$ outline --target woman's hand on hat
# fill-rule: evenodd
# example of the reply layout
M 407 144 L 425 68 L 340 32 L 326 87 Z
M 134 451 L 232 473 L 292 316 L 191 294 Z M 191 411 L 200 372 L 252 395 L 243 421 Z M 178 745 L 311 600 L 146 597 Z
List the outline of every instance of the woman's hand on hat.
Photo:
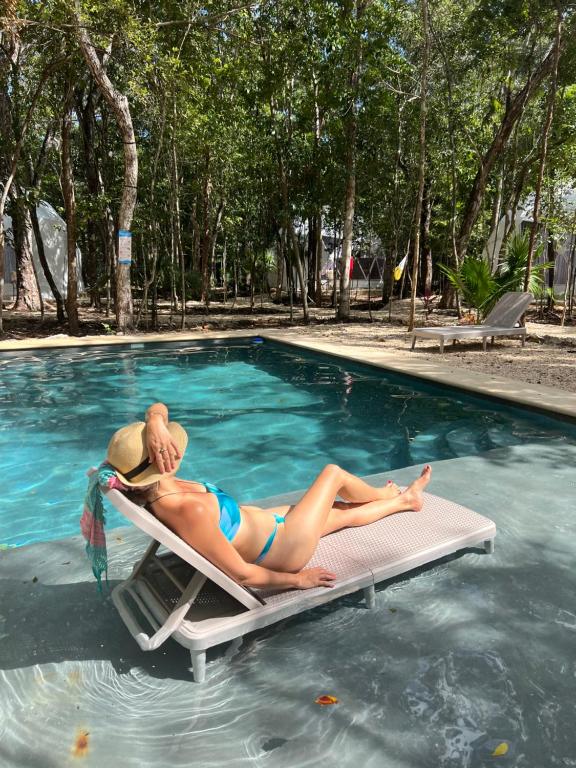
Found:
M 181 458 L 177 447 L 163 419 L 158 419 L 150 418 L 147 423 L 146 436 L 149 457 L 155 462 L 158 468 L 161 473 L 170 472 L 175 470 L 177 466 L 177 461 Z

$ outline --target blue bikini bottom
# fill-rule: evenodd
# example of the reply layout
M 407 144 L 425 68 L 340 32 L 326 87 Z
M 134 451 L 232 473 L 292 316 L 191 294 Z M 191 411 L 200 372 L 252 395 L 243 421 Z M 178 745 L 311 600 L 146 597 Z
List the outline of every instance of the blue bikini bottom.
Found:
M 276 536 L 279 524 L 284 524 L 285 520 L 285 517 L 275 514 L 274 513 L 275 522 L 275 526 L 269 537 L 266 542 L 261 552 L 255 560 L 255 564 L 260 563 L 268 553 L 271 547 Z

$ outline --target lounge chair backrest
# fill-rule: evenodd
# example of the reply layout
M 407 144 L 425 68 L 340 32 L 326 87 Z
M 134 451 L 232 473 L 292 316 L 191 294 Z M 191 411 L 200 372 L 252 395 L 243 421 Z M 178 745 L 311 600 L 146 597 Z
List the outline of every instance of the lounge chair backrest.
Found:
M 116 489 L 105 491 L 105 496 L 112 502 L 115 507 L 139 528 L 198 570 L 248 608 L 260 608 L 264 601 L 258 597 L 250 590 L 238 583 L 199 553 L 142 507 L 129 500 L 124 494 Z
M 486 317 L 483 324 L 490 327 L 513 328 L 531 303 L 533 299 L 532 293 L 526 292 L 508 292 L 502 296 Z

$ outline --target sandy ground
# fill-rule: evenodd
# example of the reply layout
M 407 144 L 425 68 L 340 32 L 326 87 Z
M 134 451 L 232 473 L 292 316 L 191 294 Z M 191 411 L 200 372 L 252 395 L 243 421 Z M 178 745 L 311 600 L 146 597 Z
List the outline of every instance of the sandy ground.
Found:
M 533 326 L 529 326 L 530 336 L 523 349 L 519 340 L 507 339 L 496 340 L 495 345 L 483 353 L 482 343 L 464 342 L 446 346 L 445 353 L 441 356 L 437 343 L 419 339 L 415 351 L 410 352 L 410 337 L 405 328 L 377 322 L 373 324 L 356 324 L 284 329 L 284 333 L 320 338 L 337 344 L 342 342 L 354 346 L 384 347 L 395 351 L 399 358 L 417 355 L 427 360 L 440 362 L 445 366 L 454 370 L 460 368 L 504 377 L 532 384 L 541 384 L 576 393 L 576 328 L 573 334 L 558 339 L 554 336 L 548 336 L 549 330 L 546 326 L 539 325 L 532 331 Z
M 576 324 L 562 329 L 559 325 L 530 322 L 535 316 L 528 318 L 528 339 L 524 348 L 515 339 L 500 339 L 484 353 L 481 342 L 463 342 L 448 346 L 441 356 L 437 342 L 419 340 L 415 352 L 410 352 L 410 337 L 406 330 L 408 301 L 395 301 L 391 315 L 387 309 L 372 312 L 371 322 L 367 311 L 353 311 L 351 322 L 343 324 L 334 320 L 334 312 L 331 308 L 311 309 L 311 325 L 302 325 L 300 307 L 294 307 L 294 320 L 290 321 L 288 307 L 259 301 L 251 312 L 246 300 L 240 300 L 235 306 L 213 303 L 208 316 L 200 305 L 187 304 L 186 331 L 246 329 L 252 332 L 280 328 L 286 334 L 360 346 L 381 347 L 395 351 L 398 357 L 418 355 L 428 361 L 436 361 L 451 369 L 463 368 L 532 384 L 541 384 L 576 393 Z M 56 336 L 67 330 L 48 318 L 43 324 L 35 315 L 22 316 L 7 311 L 6 335 L 0 341 Z M 112 320 L 86 307 L 82 312 L 82 335 L 110 335 Z M 451 325 L 457 322 L 453 315 L 434 312 L 427 320 L 419 307 L 416 325 Z M 179 331 L 181 321 L 175 315 L 171 320 L 167 307 L 160 316 L 161 330 Z

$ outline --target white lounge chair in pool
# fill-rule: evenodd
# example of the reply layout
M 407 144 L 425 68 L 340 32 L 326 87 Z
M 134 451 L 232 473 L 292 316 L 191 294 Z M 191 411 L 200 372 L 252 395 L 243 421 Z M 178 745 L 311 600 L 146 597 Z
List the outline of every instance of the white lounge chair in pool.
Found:
M 133 503 L 117 490 L 108 490 L 106 495 L 110 502 L 137 526 L 152 537 L 152 541 L 128 579 L 115 587 L 112 598 L 125 624 L 142 650 L 156 650 L 169 636 L 190 650 L 194 679 L 199 683 L 205 679 L 206 649 L 231 640 L 238 645 L 245 634 L 362 589 L 368 606 L 373 607 L 375 600 L 375 584 L 399 575 L 467 547 L 482 546 L 489 553 L 493 552 L 496 527 L 492 521 L 468 509 L 439 497 L 425 493 L 424 507 L 420 512 L 395 514 L 367 526 L 344 529 L 321 539 L 310 565 L 323 565 L 338 574 L 335 586 L 330 589 L 322 587 L 308 590 L 256 591 L 240 585 L 205 558 L 141 507 Z M 143 618 L 153 631 L 142 626 Z M 158 555 L 161 544 L 167 550 Z
M 527 329 L 517 324 L 533 299 L 532 293 L 509 292 L 503 295 L 486 317 L 484 323 L 477 325 L 449 326 L 434 328 L 417 328 L 413 330 L 411 349 L 414 350 L 417 338 L 439 339 L 440 345 L 440 352 L 444 353 L 444 343 L 448 340 L 482 338 L 484 351 L 486 351 L 488 338 L 492 337 L 492 345 L 496 336 L 510 337 L 519 336 L 524 347 Z

